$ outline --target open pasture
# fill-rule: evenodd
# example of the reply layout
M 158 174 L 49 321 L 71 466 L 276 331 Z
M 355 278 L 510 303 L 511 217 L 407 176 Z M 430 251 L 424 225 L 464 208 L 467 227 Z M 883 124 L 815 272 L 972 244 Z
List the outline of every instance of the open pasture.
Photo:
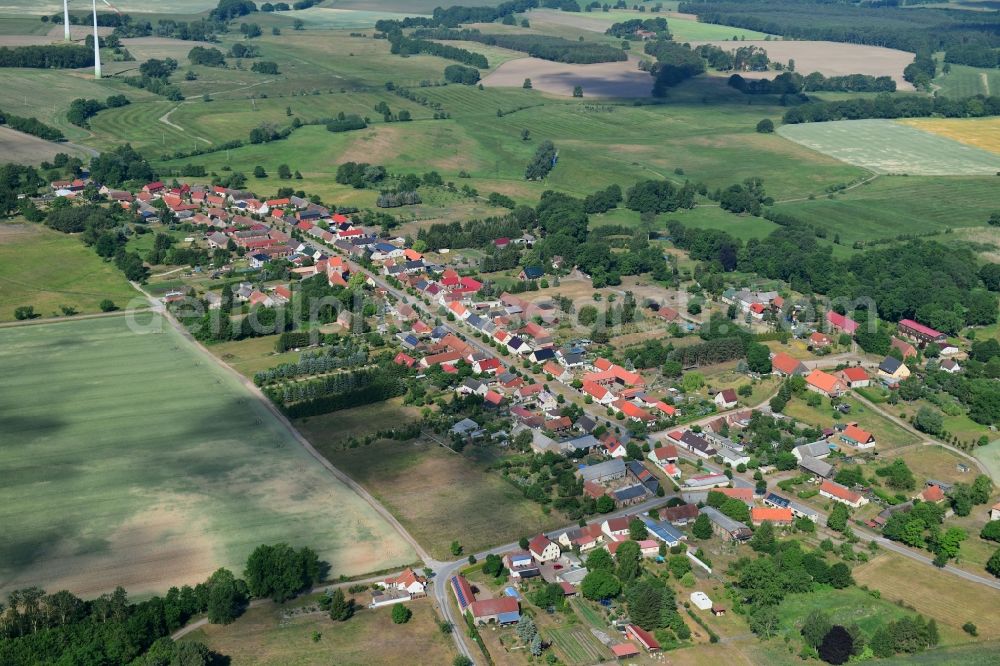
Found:
M 413 614 L 408 623 L 397 625 L 391 622 L 391 608 L 369 609 L 364 607 L 370 598 L 366 592 L 355 597 L 359 608 L 348 622 L 334 622 L 323 612 L 309 612 L 286 619 L 285 614 L 290 610 L 317 604 L 318 594 L 294 603 L 291 608 L 272 604 L 249 610 L 230 625 L 208 625 L 187 635 L 183 640 L 201 642 L 230 658 L 234 666 L 245 664 L 265 664 L 277 666 L 292 664 L 299 666 L 316 665 L 361 666 L 374 663 L 436 666 L 451 663 L 454 650 L 452 639 L 437 629 L 437 617 L 430 599 L 417 600 L 406 604 Z M 318 641 L 313 640 L 314 631 L 322 635 Z
M 507 87 L 521 87 L 526 78 L 530 78 L 533 87 L 548 93 L 568 97 L 572 96 L 575 86 L 581 86 L 585 97 L 614 98 L 648 97 L 651 93 L 653 80 L 649 73 L 638 70 L 636 58 L 619 62 L 588 64 L 574 64 L 560 63 L 531 57 L 511 60 L 502 64 L 493 72 L 485 77 L 482 82 L 484 86 Z
M 777 129 L 779 135 L 822 153 L 881 174 L 936 175 L 993 175 L 1000 170 L 1000 155 L 906 125 L 888 120 L 870 119 L 784 125 Z
M 913 90 L 913 86 L 902 78 L 902 74 L 905 67 L 913 61 L 913 54 L 901 50 L 872 46 L 824 41 L 790 40 L 748 40 L 739 42 L 727 41 L 692 41 L 692 46 L 710 43 L 723 49 L 732 51 L 739 47 L 756 46 L 765 50 L 770 60 L 787 64 L 789 60 L 795 60 L 795 71 L 804 75 L 817 71 L 826 76 L 836 76 L 854 74 L 866 74 L 876 76 L 890 76 L 896 81 L 898 90 Z M 777 72 L 741 72 L 741 76 L 749 78 L 765 77 L 772 78 Z
M 778 205 L 776 210 L 790 214 L 805 221 L 824 225 L 831 239 L 836 233 L 847 248 L 855 242 L 883 238 L 893 238 L 901 234 L 943 232 L 947 229 L 968 227 L 985 232 L 984 242 L 989 236 L 986 225 L 989 216 L 997 207 L 997 177 L 991 176 L 962 178 L 954 177 L 947 178 L 884 176 L 832 198 L 821 197 Z M 954 240 L 948 235 L 940 235 L 934 239 L 945 243 Z
M 343 438 L 336 428 L 336 413 L 325 419 L 312 418 L 298 424 L 301 430 L 328 459 L 360 483 L 391 511 L 414 537 L 436 558 L 449 559 L 451 541 L 458 540 L 467 554 L 565 524 L 565 519 L 553 514 L 546 516 L 538 505 L 524 498 L 519 490 L 501 478 L 500 473 L 484 471 L 485 463 L 473 459 L 474 450 L 460 455 L 435 443 L 422 441 L 382 441 L 352 449 L 343 447 Z M 387 420 L 377 426 L 387 428 L 398 425 L 396 421 Z
M 61 306 L 68 306 L 82 314 L 97 313 L 101 300 L 110 299 L 123 309 L 139 295 L 112 264 L 105 262 L 90 249 L 84 246 L 78 237 L 59 233 L 35 223 L 0 223 L 0 321 L 13 321 L 16 307 L 31 305 L 35 308 L 35 313 L 43 317 L 62 316 Z M 0 130 L 0 141 L 4 134 Z
M 119 0 L 113 3 L 120 11 L 129 13 L 190 14 L 205 12 L 217 6 L 217 0 L 165 0 L 155 3 L 151 3 L 146 0 Z M 64 4 L 58 0 L 0 0 L 0 14 L 6 13 L 42 15 L 61 13 Z M 71 3 L 71 11 L 76 12 L 83 10 L 83 2 Z M 99 11 L 110 11 L 106 7 L 99 7 Z
M 991 118 L 949 119 L 940 118 L 930 119 L 909 119 L 898 121 L 903 124 L 920 130 L 944 137 L 1000 155 L 1000 118 Z
M 313 547 L 331 566 L 332 575 L 354 575 L 412 562 L 415 556 L 409 546 L 356 494 L 331 476 L 230 373 L 212 362 L 156 315 L 147 314 L 13 328 L 0 331 L 0 396 L 0 432 L 4 433 L 0 456 L 0 519 L 5 535 L 0 544 L 0 591 L 33 585 L 85 595 L 99 594 L 122 584 L 134 595 L 165 591 L 169 586 L 201 581 L 221 565 L 239 572 L 249 552 L 260 543 L 285 542 Z
M 401 20 L 408 16 L 422 16 L 426 14 L 408 12 L 404 13 L 367 9 L 348 9 L 336 7 L 314 7 L 292 12 L 275 14 L 278 16 L 305 21 L 309 28 L 330 29 L 350 29 L 373 28 L 376 22 L 380 20 Z M 370 7 L 379 3 L 364 3 Z
M 951 97 L 966 97 L 976 95 L 996 95 L 1000 90 L 1000 70 L 974 67 L 952 64 L 948 73 L 941 73 L 933 80 L 933 84 L 939 88 L 939 94 Z

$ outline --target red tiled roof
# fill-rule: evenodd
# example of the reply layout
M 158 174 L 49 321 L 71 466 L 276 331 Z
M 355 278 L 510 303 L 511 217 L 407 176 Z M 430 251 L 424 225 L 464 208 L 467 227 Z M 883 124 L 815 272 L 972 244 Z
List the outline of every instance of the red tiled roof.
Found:
M 505 596 L 496 598 L 479 600 L 470 603 L 470 610 L 474 618 L 486 617 L 519 611 L 519 604 L 516 598 Z
M 772 368 L 784 374 L 789 375 L 794 374 L 801 364 L 800 361 L 783 352 L 778 352 L 772 359 Z
M 820 485 L 820 490 L 825 492 L 835 497 L 846 500 L 852 503 L 856 503 L 861 499 L 861 495 L 854 492 L 842 485 L 832 481 L 826 480 Z
M 842 434 L 845 437 L 853 441 L 861 443 L 868 443 L 873 437 L 870 433 L 860 428 L 853 424 L 851 424 L 845 428 Z
M 751 519 L 754 524 L 766 521 L 777 523 L 791 523 L 793 516 L 790 508 L 758 507 L 751 508 Z
M 853 334 L 858 329 L 858 323 L 846 316 L 829 310 L 826 314 L 827 321 L 836 328 L 840 329 L 849 334 Z
M 842 370 L 843 375 L 848 381 L 854 382 L 863 381 L 869 379 L 867 371 L 863 368 L 854 366 L 856 367 L 849 367 Z
M 660 645 L 650 633 L 635 624 L 630 624 L 627 628 L 627 634 L 631 634 L 637 640 L 648 650 L 656 650 L 660 649 Z
M 728 497 L 738 499 L 747 503 L 752 503 L 753 499 L 753 488 L 717 488 L 710 491 L 722 493 Z
M 622 658 L 631 657 L 640 654 L 640 650 L 631 643 L 620 643 L 611 646 L 611 649 L 615 657 L 620 659 Z
M 536 555 L 541 555 L 547 546 L 553 543 L 543 534 L 539 534 L 529 542 L 529 551 Z
M 899 321 L 899 325 L 905 327 L 922 334 L 934 338 L 944 337 L 944 334 L 936 330 L 922 324 L 911 319 L 903 319 Z
M 827 393 L 832 393 L 836 391 L 840 382 L 836 377 L 819 369 L 814 369 L 806 378 L 806 383 L 814 386 Z
M 931 502 L 939 502 L 945 498 L 944 492 L 939 485 L 930 485 L 921 493 L 921 497 L 924 501 Z

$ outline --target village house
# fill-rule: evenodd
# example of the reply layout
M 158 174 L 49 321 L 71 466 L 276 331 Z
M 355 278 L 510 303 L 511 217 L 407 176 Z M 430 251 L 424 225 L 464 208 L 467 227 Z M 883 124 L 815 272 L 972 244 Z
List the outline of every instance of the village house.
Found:
M 836 482 L 825 480 L 820 487 L 820 495 L 849 506 L 856 509 L 868 503 L 867 499 L 861 495 Z
M 779 352 L 773 356 L 771 360 L 772 366 L 772 373 L 782 376 L 804 375 L 808 373 L 808 369 L 802 362 L 783 352 Z
M 660 645 L 649 632 L 634 624 L 626 625 L 625 634 L 627 638 L 637 640 L 648 652 L 652 653 L 660 651 Z
M 834 374 L 840 379 L 851 389 L 868 387 L 871 383 L 870 378 L 866 370 L 860 367 L 848 367 Z
M 841 440 L 857 449 L 871 449 L 875 447 L 875 437 L 870 433 L 858 427 L 856 423 L 850 423 L 838 434 Z
M 764 505 L 777 508 L 787 508 L 791 510 L 793 516 L 797 518 L 807 518 L 817 523 L 819 519 L 819 513 L 812 508 L 774 493 L 770 493 L 764 497 L 762 501 Z
M 909 358 L 915 358 L 918 354 L 917 349 L 911 344 L 893 335 L 891 342 L 891 348 L 899 350 L 904 361 Z
M 808 339 L 811 346 L 816 349 L 824 349 L 832 345 L 833 341 L 831 337 L 820 332 L 816 331 L 811 334 Z
M 505 554 L 503 557 L 503 564 L 508 569 L 511 579 L 515 581 L 520 581 L 531 578 L 537 577 L 541 574 L 538 566 L 529 552 L 523 551 L 518 551 Z
M 753 507 L 751 510 L 751 521 L 754 526 L 758 526 L 765 522 L 770 522 L 775 525 L 790 525 L 793 520 L 793 515 L 790 508 L 760 507 Z
M 954 374 L 960 372 L 962 368 L 958 362 L 953 359 L 947 359 L 940 363 L 939 367 L 941 370 L 950 374 Z
M 839 314 L 833 311 L 827 311 L 825 318 L 831 330 L 841 333 L 845 333 L 853 336 L 858 329 L 858 323 L 852 319 L 844 315 Z
M 892 356 L 888 356 L 883 359 L 878 368 L 878 373 L 883 382 L 890 386 L 896 385 L 901 381 L 909 377 L 911 372 L 907 366 L 901 361 Z
M 412 597 L 421 597 L 426 595 L 426 591 L 427 579 L 416 574 L 412 568 L 407 568 L 398 575 L 389 577 L 378 583 L 378 586 L 384 589 L 394 589 L 406 592 Z
M 559 558 L 561 551 L 558 544 L 552 541 L 543 534 L 540 534 L 529 541 L 529 551 L 534 559 L 540 564 L 555 560 Z
M 734 408 L 738 402 L 738 397 L 735 390 L 731 389 L 725 389 L 715 394 L 714 403 L 716 404 L 717 408 L 721 410 Z
M 712 473 L 689 477 L 684 483 L 685 489 L 700 490 L 705 490 L 725 486 L 730 483 L 730 479 L 725 474 Z
M 835 376 L 818 369 L 814 369 L 806 378 L 806 388 L 831 398 L 838 397 L 847 391 L 847 386 L 842 380 Z
M 816 459 L 821 459 L 830 455 L 831 451 L 831 447 L 829 443 L 824 440 L 814 442 L 800 445 L 793 448 L 792 453 L 796 459 L 800 461 L 809 457 Z
M 829 478 L 833 472 L 833 466 L 824 461 L 808 456 L 804 456 L 799 462 L 799 467 L 805 471 L 819 478 Z

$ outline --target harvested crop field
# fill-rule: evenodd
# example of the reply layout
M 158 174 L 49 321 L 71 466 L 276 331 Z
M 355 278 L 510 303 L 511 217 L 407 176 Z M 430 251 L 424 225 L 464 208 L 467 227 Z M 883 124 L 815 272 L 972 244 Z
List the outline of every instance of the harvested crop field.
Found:
M 764 40 L 736 41 L 691 41 L 692 48 L 703 44 L 711 44 L 730 51 L 746 46 L 758 46 L 766 51 L 770 60 L 786 63 L 790 60 L 795 60 L 795 71 L 804 75 L 818 71 L 825 76 L 837 76 L 853 74 L 864 74 L 876 76 L 891 76 L 896 81 L 898 90 L 913 90 L 913 85 L 903 80 L 903 69 L 913 61 L 913 54 L 900 50 L 864 45 L 818 41 Z M 740 72 L 741 76 L 748 78 L 772 78 L 777 72 Z
M 781 136 L 817 151 L 831 156 L 850 164 L 883 174 L 934 175 L 993 175 L 1000 170 L 1000 155 L 941 136 L 892 121 L 874 119 L 808 123 L 781 126 L 777 131 Z
M 335 575 L 354 575 L 412 562 L 416 555 L 385 521 L 355 493 L 334 478 L 296 442 L 264 406 L 232 376 L 179 335 L 157 315 L 146 314 L 127 316 L 11 328 L 0 331 L 0 410 L 0 525 L 4 526 L 0 549 L 0 593 L 36 584 L 51 591 L 66 589 L 80 595 L 96 595 L 121 585 L 134 595 L 164 592 L 169 586 L 200 582 L 221 565 L 240 572 L 250 551 L 263 542 L 313 546 Z M 130 329 L 146 327 L 145 335 Z
M 187 60 L 187 56 L 191 49 L 197 46 L 205 48 L 218 48 L 218 45 L 202 41 L 189 41 L 160 37 L 141 37 L 137 38 L 127 38 L 122 40 L 123 45 L 133 54 L 138 62 L 154 58 L 160 59 L 173 58 L 183 65 Z M 135 67 L 135 61 L 125 64 Z
M 935 118 L 907 119 L 898 121 L 902 124 L 941 136 L 994 153 L 1000 154 L 1000 117 L 987 118 L 953 119 Z
M 90 157 L 78 150 L 70 148 L 64 144 L 55 143 L 5 127 L 0 127 L 0 154 L 5 162 L 29 165 L 36 165 L 44 161 L 51 161 L 57 153 L 61 152 L 80 157 L 86 160 Z
M 534 89 L 561 96 L 572 96 L 575 86 L 582 86 L 584 97 L 618 98 L 650 97 L 653 81 L 649 73 L 638 70 L 636 60 L 591 64 L 567 64 L 529 57 L 507 61 L 481 81 L 485 87 L 512 87 L 521 88 L 525 79 L 530 78 Z

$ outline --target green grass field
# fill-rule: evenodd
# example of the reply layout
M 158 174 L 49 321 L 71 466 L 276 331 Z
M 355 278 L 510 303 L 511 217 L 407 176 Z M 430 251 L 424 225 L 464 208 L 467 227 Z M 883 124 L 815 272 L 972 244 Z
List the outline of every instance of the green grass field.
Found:
M 119 317 L 0 330 L 0 374 L 8 379 L 0 384 L 0 429 L 4 434 L 0 456 L 5 482 L 0 489 L 0 519 L 6 535 L 0 543 L 0 590 L 38 584 L 51 590 L 68 589 L 80 595 L 106 592 L 121 584 L 134 594 L 164 592 L 170 585 L 199 582 L 221 565 L 240 571 L 247 555 L 257 544 L 283 542 L 313 547 L 332 566 L 332 575 L 354 575 L 411 562 L 416 557 L 408 545 L 360 498 L 325 471 L 232 376 L 195 349 L 159 317 L 146 313 L 133 318 L 136 326 L 149 330 L 146 334 L 130 331 L 132 317 Z
M 459 540 L 467 554 L 565 524 L 565 519 L 553 514 L 546 516 L 538 505 L 524 498 L 520 491 L 502 479 L 498 473 L 484 471 L 484 464 L 462 454 L 456 454 L 434 443 L 383 441 L 352 449 L 344 449 L 341 445 L 346 437 L 337 428 L 337 414 L 315 418 L 299 424 L 300 429 L 329 460 L 363 485 L 392 511 L 408 530 L 435 558 L 451 558 L 449 547 L 453 540 Z M 377 423 L 369 421 L 368 428 L 395 426 L 396 421 L 379 419 Z
M 1000 70 L 992 69 L 984 69 L 952 64 L 950 72 L 939 74 L 933 81 L 934 85 L 940 87 L 940 94 L 951 97 L 966 97 L 976 95 L 996 95 L 1000 90 Z
M 849 247 L 855 241 L 864 241 L 879 238 L 892 238 L 902 234 L 917 234 L 931 232 L 943 232 L 949 228 L 984 227 L 992 211 L 996 211 L 996 195 L 998 184 L 996 177 L 918 177 L 880 176 L 873 181 L 831 198 L 820 196 L 810 201 L 799 201 L 777 205 L 775 209 L 792 215 L 805 221 L 820 224 L 827 229 L 831 239 L 838 233 L 843 244 Z M 949 241 L 948 236 L 939 236 L 936 240 Z
M 852 120 L 844 121 L 784 125 L 778 129 L 778 134 L 795 142 L 848 163 L 882 174 L 936 175 L 993 175 L 1000 170 L 1000 156 L 949 139 L 888 120 Z
M 404 663 L 417 665 L 438 666 L 451 663 L 454 651 L 452 640 L 437 629 L 437 616 L 428 598 L 406 604 L 413 614 L 407 623 L 400 625 L 391 622 L 391 608 L 371 609 L 363 608 L 371 597 L 366 593 L 355 596 L 360 609 L 347 622 L 334 622 L 323 612 L 307 612 L 287 619 L 284 614 L 293 610 L 315 608 L 318 595 L 295 601 L 287 606 L 268 605 L 250 610 L 230 625 L 208 625 L 187 635 L 183 640 L 201 642 L 230 658 L 233 665 L 255 664 L 311 666 L 316 665 L 360 666 L 373 663 Z M 321 635 L 318 641 L 313 640 L 314 631 Z
M 28 223 L 0 223 L 0 321 L 13 321 L 16 307 L 31 305 L 37 315 L 44 317 L 63 316 L 61 306 L 71 307 L 81 314 L 100 312 L 99 305 L 102 300 L 111 299 L 119 307 L 138 307 L 146 307 L 146 300 L 129 285 L 120 271 L 100 258 L 77 237 L 56 232 L 40 225 Z
M 840 422 L 855 422 L 862 428 L 873 434 L 876 439 L 876 450 L 884 453 L 892 449 L 918 443 L 921 439 L 916 435 L 904 430 L 887 419 L 858 402 L 848 397 L 841 401 L 851 406 L 851 413 L 841 417 Z M 838 421 L 834 419 L 834 411 L 826 399 L 818 409 L 808 406 L 803 399 L 795 398 L 788 403 L 783 414 L 805 423 L 819 427 L 831 427 Z
M 996 440 L 984 447 L 978 447 L 973 451 L 973 455 L 981 461 L 990 471 L 990 475 L 993 479 L 995 484 L 1000 484 L 1000 440 Z

